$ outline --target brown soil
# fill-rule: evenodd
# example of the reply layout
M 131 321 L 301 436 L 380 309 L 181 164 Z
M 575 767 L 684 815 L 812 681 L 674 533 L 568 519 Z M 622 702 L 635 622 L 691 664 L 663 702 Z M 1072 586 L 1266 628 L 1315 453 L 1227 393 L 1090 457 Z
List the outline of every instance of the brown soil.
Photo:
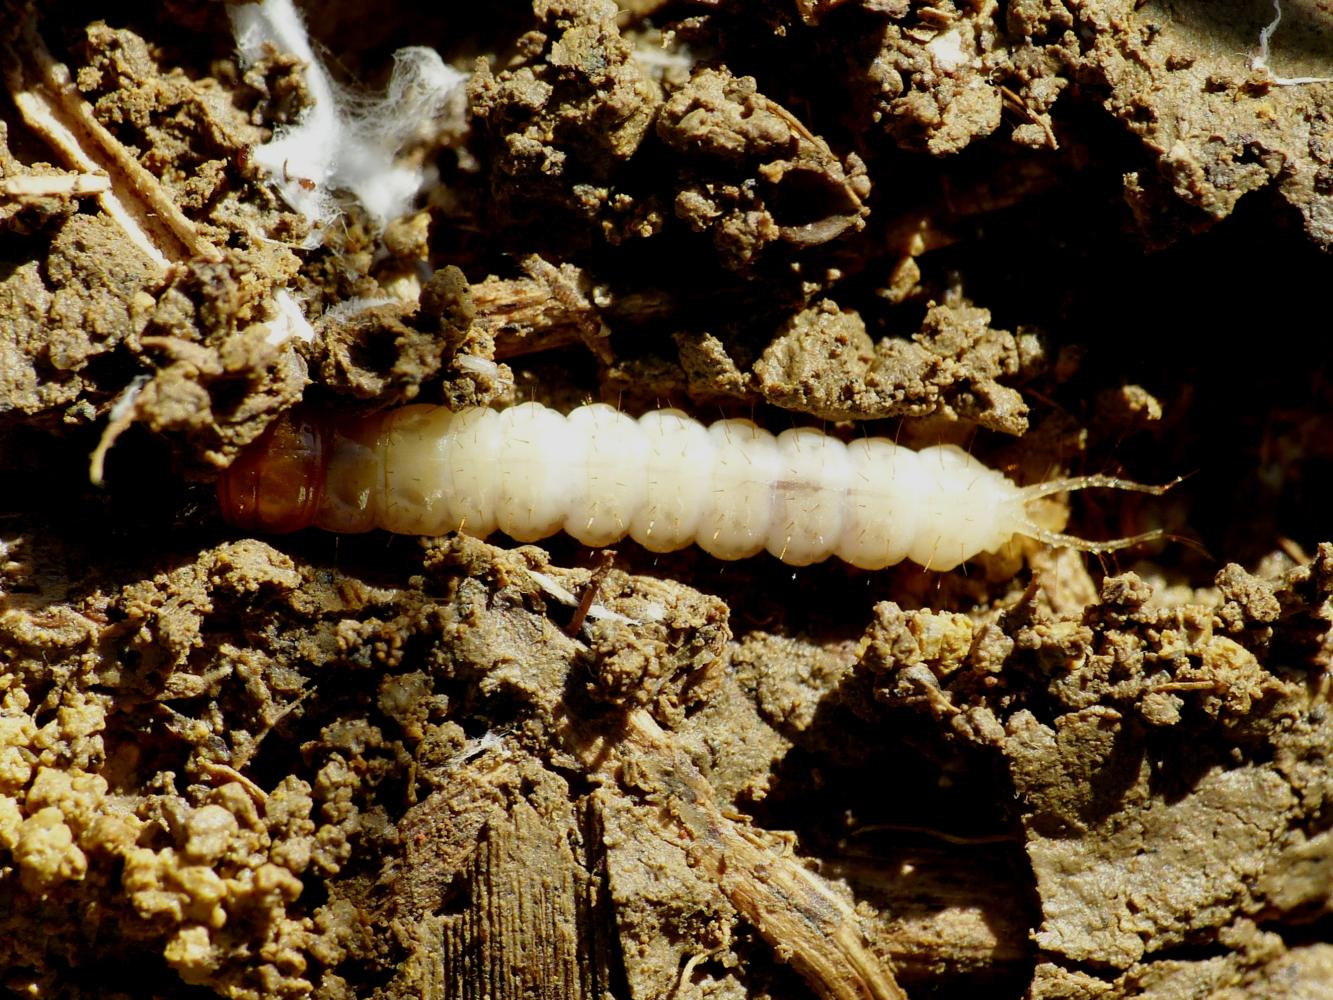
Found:
M 1316 998 L 1333 996 L 1333 525 L 1333 358 L 1324 299 L 1333 276 L 1333 84 L 1291 80 L 1333 76 L 1333 9 L 1326 0 L 1286 0 L 1265 61 L 1256 59 L 1271 0 L 1016 0 L 709 2 L 538 0 L 491 5 L 329 4 L 311 7 L 311 31 L 342 81 L 382 86 L 395 47 L 427 44 L 471 75 L 465 115 L 424 127 L 408 154 L 431 168 L 419 212 L 378 232 L 353 206 L 317 241 L 254 169 L 249 151 L 310 100 L 300 65 L 281 54 L 241 67 L 222 3 L 109 4 L 0 2 L 0 500 L 0 984 L 17 995 L 549 998 Z M 290 406 L 498 405 L 529 397 L 562 407 L 600 398 L 637 413 L 659 404 L 924 444 L 955 440 L 1021 482 L 1095 470 L 1179 485 L 1163 498 L 1089 492 L 1050 512 L 1086 538 L 1165 529 L 1167 540 L 1100 560 L 1028 545 L 941 575 L 907 564 L 880 573 L 617 548 L 613 561 L 562 538 L 522 548 L 503 539 L 239 535 L 220 518 L 212 483 L 242 448 Z M 301 302 L 316 337 L 273 342 L 279 293 Z

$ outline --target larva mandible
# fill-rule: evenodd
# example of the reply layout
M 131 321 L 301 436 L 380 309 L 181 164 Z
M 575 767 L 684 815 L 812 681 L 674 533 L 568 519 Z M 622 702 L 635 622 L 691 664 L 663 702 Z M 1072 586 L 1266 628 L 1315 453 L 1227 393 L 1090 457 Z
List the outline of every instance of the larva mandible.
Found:
M 375 529 L 434 536 L 458 530 L 483 538 L 498 529 L 523 543 L 564 531 L 588 546 L 604 546 L 628 536 L 652 552 L 668 552 L 695 544 L 718 559 L 741 559 L 765 550 L 797 567 L 835 556 L 860 568 L 877 569 L 908 559 L 931 570 L 948 570 L 984 551 L 996 551 L 1016 534 L 1092 552 L 1110 551 L 1156 537 L 1158 532 L 1098 543 L 1050 531 L 1035 523 L 1027 504 L 1054 493 L 1098 486 L 1158 494 L 1166 489 L 1093 474 L 1021 487 L 952 444 L 913 451 L 880 437 L 845 442 L 808 427 L 772 434 L 746 419 L 725 419 L 707 426 L 674 409 L 650 411 L 637 420 L 605 404 L 584 405 L 565 415 L 536 402 L 501 410 L 411 405 L 370 415 L 339 417 L 298 412 L 278 422 L 235 461 L 218 483 L 223 515 L 242 529 L 282 533 L 312 526 L 345 533 Z

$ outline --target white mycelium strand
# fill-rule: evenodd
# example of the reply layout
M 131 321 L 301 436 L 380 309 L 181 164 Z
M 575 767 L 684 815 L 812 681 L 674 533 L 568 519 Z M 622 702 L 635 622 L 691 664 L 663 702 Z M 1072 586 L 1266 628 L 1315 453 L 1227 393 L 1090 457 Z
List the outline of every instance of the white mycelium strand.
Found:
M 271 140 L 250 150 L 251 162 L 269 178 L 287 204 L 305 217 L 312 230 L 305 244 L 309 249 L 322 244 L 326 227 L 340 214 L 333 192 L 343 189 L 353 194 L 379 229 L 408 211 L 425 177 L 421 167 L 399 162 L 398 153 L 444 112 L 455 92 L 466 83 L 469 76 L 445 64 L 438 53 L 429 47 L 413 46 L 394 52 L 394 67 L 387 93 L 381 97 L 362 96 L 336 84 L 313 49 L 303 21 L 291 0 L 263 0 L 257 3 L 230 4 L 227 8 L 242 64 L 249 68 L 273 52 L 291 54 L 305 63 L 304 79 L 311 103 L 295 124 L 279 128 Z
M 334 531 L 385 530 L 434 536 L 456 530 L 483 537 L 498 529 L 524 543 L 565 531 L 586 545 L 602 546 L 628 536 L 651 551 L 664 552 L 695 544 L 720 559 L 740 559 L 766 550 L 791 565 L 807 565 L 833 556 L 870 570 L 908 559 L 933 570 L 947 570 L 984 551 L 996 551 L 1016 534 L 1091 551 L 1109 551 L 1151 536 L 1094 543 L 1049 531 L 1032 522 L 1027 503 L 1058 491 L 1096 486 L 1159 493 L 1160 489 L 1104 476 L 1088 476 L 1022 487 L 951 444 L 914 451 L 879 437 L 845 443 L 807 427 L 775 435 L 746 420 L 722 420 L 707 427 L 677 410 L 653 411 L 636 420 L 604 404 L 587 405 L 565 415 L 533 402 L 500 411 L 412 405 L 358 421 L 339 421 L 328 433 L 324 479 L 312 523 Z

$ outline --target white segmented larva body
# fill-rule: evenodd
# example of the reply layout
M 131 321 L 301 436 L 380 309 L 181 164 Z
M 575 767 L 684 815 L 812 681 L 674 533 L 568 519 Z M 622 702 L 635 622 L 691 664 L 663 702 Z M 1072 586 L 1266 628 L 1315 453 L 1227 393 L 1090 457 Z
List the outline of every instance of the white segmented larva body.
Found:
M 414 405 L 357 419 L 305 419 L 236 463 L 219 486 L 223 509 L 241 525 L 286 531 L 310 525 L 348 533 L 380 528 L 404 534 L 439 535 L 457 530 L 483 537 L 499 529 L 520 542 L 533 542 L 563 530 L 588 546 L 603 546 L 628 536 L 652 552 L 667 552 L 695 544 L 718 559 L 741 559 L 765 550 L 791 565 L 807 565 L 833 556 L 870 570 L 908 559 L 932 570 L 948 570 L 984 551 L 996 551 L 1016 534 L 1091 551 L 1109 551 L 1152 536 L 1095 543 L 1048 531 L 1035 524 L 1026 509 L 1030 500 L 1059 491 L 1097 486 L 1160 493 L 1162 489 L 1104 476 L 1086 476 L 1021 487 L 952 444 L 913 451 L 880 437 L 845 443 L 811 428 L 796 428 L 774 435 L 747 420 L 728 419 L 706 426 L 675 409 L 653 411 L 636 420 L 604 404 L 582 406 L 566 416 L 534 402 L 499 411 Z

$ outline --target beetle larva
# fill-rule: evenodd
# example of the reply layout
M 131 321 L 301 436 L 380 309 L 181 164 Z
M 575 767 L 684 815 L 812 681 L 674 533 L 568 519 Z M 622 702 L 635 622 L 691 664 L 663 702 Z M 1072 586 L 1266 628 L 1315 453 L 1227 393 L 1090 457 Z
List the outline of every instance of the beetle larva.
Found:
M 789 565 L 807 565 L 833 556 L 871 570 L 909 559 L 929 569 L 947 570 L 984 551 L 996 551 L 1016 534 L 1092 552 L 1106 552 L 1158 536 L 1154 533 L 1096 543 L 1039 527 L 1027 508 L 1031 501 L 1058 492 L 1099 486 L 1159 494 L 1163 489 L 1096 474 L 1021 487 L 952 444 L 914 451 L 879 437 L 843 442 L 809 427 L 786 430 L 776 436 L 744 419 L 725 419 L 707 426 L 674 409 L 652 411 L 636 420 L 604 404 L 585 405 L 565 415 L 534 402 L 500 410 L 412 405 L 372 415 L 339 418 L 300 414 L 281 420 L 232 464 L 219 483 L 220 504 L 227 518 L 243 529 L 282 532 L 313 526 L 344 533 L 380 528 L 399 533 L 437 535 L 458 530 L 483 538 L 497 529 L 524 543 L 564 531 L 588 546 L 603 546 L 628 536 L 652 552 L 667 552 L 695 544 L 719 559 L 743 559 L 765 549 Z

